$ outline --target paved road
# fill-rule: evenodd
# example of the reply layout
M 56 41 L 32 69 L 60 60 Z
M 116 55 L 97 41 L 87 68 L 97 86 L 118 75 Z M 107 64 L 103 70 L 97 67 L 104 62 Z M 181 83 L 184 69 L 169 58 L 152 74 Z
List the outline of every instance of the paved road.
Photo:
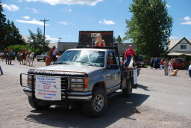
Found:
M 191 79 L 188 78 L 186 71 L 180 71 L 177 77 L 167 77 L 163 76 L 163 72 L 159 70 L 142 69 L 141 74 L 139 78 L 139 88 L 135 90 L 133 95 L 129 98 L 117 95 L 109 99 L 109 109 L 105 116 L 98 118 L 89 118 L 83 115 L 80 111 L 80 106 L 69 111 L 68 111 L 61 107 L 52 108 L 48 111 L 39 112 L 34 110 L 28 105 L 27 98 L 22 91 L 19 85 L 19 72 L 26 72 L 30 67 L 20 65 L 14 61 L 14 65 L 5 65 L 4 62 L 0 62 L 0 64 L 4 70 L 5 75 L 0 76 L 0 128 L 50 128 L 54 127 L 59 128 L 103 128 L 107 127 L 112 128 L 178 128 L 191 128 L 191 112 L 190 108 L 191 104 Z M 42 64 L 36 63 L 35 66 L 38 67 L 38 65 L 44 65 Z

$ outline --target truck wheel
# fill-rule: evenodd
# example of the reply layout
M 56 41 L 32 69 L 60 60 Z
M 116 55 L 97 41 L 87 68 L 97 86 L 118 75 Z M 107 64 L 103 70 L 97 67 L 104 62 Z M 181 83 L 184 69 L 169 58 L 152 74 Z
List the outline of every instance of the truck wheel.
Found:
M 124 95 L 130 96 L 128 95 L 132 94 L 132 81 L 130 80 L 126 80 L 127 86 L 126 88 L 122 89 L 123 96 Z
M 31 107 L 37 110 L 45 110 L 49 108 L 51 106 L 49 104 L 43 103 L 31 97 L 28 97 L 28 101 Z
M 84 107 L 84 112 L 90 116 L 97 117 L 98 117 L 104 114 L 106 111 L 108 104 L 107 97 L 104 90 L 101 88 L 96 88 L 93 93 L 93 97 L 92 98 Z

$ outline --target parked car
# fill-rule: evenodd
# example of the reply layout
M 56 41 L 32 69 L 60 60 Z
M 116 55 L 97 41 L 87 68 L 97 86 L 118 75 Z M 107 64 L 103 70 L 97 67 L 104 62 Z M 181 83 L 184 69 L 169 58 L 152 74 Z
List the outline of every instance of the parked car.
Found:
M 4 58 L 4 53 L 2 52 L 0 52 L 0 58 Z
M 159 57 L 155 57 L 151 58 L 150 62 L 150 66 L 153 68 L 157 69 L 161 67 L 160 66 L 161 58 Z
M 173 63 L 172 64 L 174 69 L 185 69 L 187 65 L 185 59 L 183 58 L 175 58 Z
M 92 116 L 98 116 L 102 115 L 106 111 L 108 104 L 108 95 L 118 90 L 118 89 L 122 89 L 123 95 L 128 95 L 132 93 L 132 89 L 137 87 L 137 76 L 138 72 L 136 67 L 129 69 L 122 70 L 122 66 L 120 63 L 119 55 L 115 49 L 109 48 L 102 49 L 96 48 L 78 48 L 76 49 L 70 49 L 64 52 L 62 56 L 52 65 L 35 69 L 30 69 L 27 74 L 21 74 L 20 77 L 20 84 L 24 87 L 23 90 L 28 97 L 29 104 L 35 109 L 40 110 L 49 108 L 52 105 L 64 103 L 77 102 L 81 102 L 84 112 Z M 27 75 L 28 79 L 27 85 L 22 84 L 22 75 Z
M 145 67 L 144 57 L 142 56 L 138 56 L 134 59 L 136 60 L 136 65 L 141 68 L 144 67 Z
M 45 61 L 47 54 L 45 53 L 41 54 L 36 56 L 37 61 Z

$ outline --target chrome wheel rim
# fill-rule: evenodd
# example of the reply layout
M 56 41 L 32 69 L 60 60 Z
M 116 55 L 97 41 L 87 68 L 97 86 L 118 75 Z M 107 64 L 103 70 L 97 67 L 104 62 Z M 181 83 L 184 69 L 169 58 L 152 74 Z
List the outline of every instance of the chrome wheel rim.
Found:
M 104 97 L 101 95 L 96 95 L 93 100 L 93 106 L 95 111 L 98 112 L 99 112 L 103 109 L 104 105 Z

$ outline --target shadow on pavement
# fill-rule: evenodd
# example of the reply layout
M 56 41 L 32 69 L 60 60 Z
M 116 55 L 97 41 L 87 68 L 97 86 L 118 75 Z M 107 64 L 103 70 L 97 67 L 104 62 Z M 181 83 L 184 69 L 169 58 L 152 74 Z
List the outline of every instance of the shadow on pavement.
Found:
M 138 94 L 133 94 L 129 97 L 125 97 L 121 95 L 117 95 L 109 99 L 109 107 L 107 113 L 103 116 L 99 118 L 93 118 L 87 117 L 83 114 L 80 111 L 80 107 L 77 108 L 79 109 L 73 109 L 69 111 L 66 111 L 66 109 L 58 107 L 58 108 L 47 110 L 49 111 L 44 111 L 40 113 L 31 113 L 31 114 L 27 116 L 25 120 L 38 123 L 45 124 L 49 126 L 60 127 L 65 127 L 67 128 L 72 127 L 85 128 L 83 127 L 100 128 L 104 128 L 114 123 L 120 119 L 122 118 L 126 118 L 132 120 L 137 120 L 129 117 L 135 113 L 141 113 L 135 108 L 141 105 L 144 101 L 146 101 L 149 96 L 150 95 Z
M 137 87 L 142 89 L 146 91 L 150 91 L 148 88 L 148 86 L 146 86 L 138 84 L 138 86 Z

